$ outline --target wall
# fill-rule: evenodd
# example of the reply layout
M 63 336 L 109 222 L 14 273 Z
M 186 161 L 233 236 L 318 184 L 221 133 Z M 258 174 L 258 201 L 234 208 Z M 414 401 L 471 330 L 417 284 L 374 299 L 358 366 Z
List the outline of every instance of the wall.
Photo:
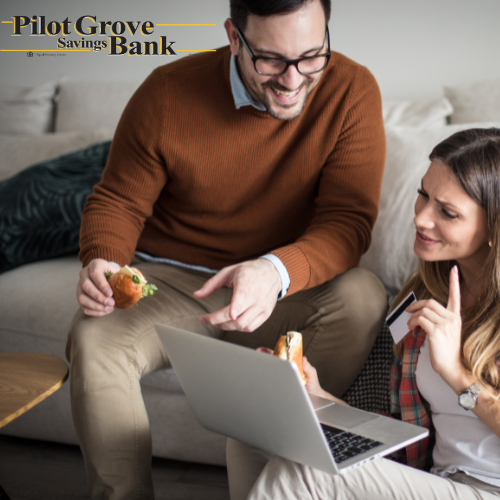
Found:
M 500 31 L 497 26 L 500 15 L 500 0 L 333 0 L 330 26 L 332 47 L 370 68 L 378 79 L 384 99 L 420 99 L 440 96 L 444 85 L 452 86 L 481 80 L 500 79 L 500 68 L 498 52 L 500 45 Z M 7 0 L 1 0 L 1 20 L 6 21 L 16 15 L 44 15 L 47 21 L 62 21 L 67 17 L 74 23 L 81 15 L 96 15 L 98 21 L 151 21 L 155 23 L 188 24 L 217 24 L 204 27 L 156 27 L 151 40 L 165 34 L 169 41 L 176 41 L 175 48 L 188 51 L 179 53 L 179 58 L 193 50 L 212 49 L 227 44 L 223 22 L 229 15 L 228 0 Z M 175 57 L 136 57 L 132 56 L 109 57 L 104 49 L 101 53 L 87 52 L 66 52 L 64 56 L 43 56 L 27 57 L 25 52 L 0 52 L 0 83 L 28 86 L 63 77 L 85 80 L 142 80 L 158 65 L 171 61 Z M 31 37 L 27 34 L 20 37 L 11 37 L 13 24 L 0 24 L 0 49 L 57 49 L 57 37 Z M 74 33 L 65 39 L 81 40 L 81 36 Z M 142 36 L 127 36 L 128 40 L 145 40 Z
M 333 35 L 333 44 L 336 49 L 370 68 L 378 80 L 385 98 L 402 99 L 437 97 L 442 96 L 442 86 L 451 86 L 483 80 L 500 79 L 499 49 L 500 45 L 500 30 L 497 23 L 500 18 L 500 0 L 333 0 L 334 12 L 331 23 Z

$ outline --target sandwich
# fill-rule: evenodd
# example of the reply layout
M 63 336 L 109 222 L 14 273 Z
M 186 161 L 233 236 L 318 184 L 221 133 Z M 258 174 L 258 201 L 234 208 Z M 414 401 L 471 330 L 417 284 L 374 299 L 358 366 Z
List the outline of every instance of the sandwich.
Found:
M 288 332 L 280 337 L 274 349 L 274 355 L 275 355 L 282 359 L 294 362 L 298 368 L 300 376 L 304 385 L 306 384 L 306 378 L 303 371 L 303 351 L 302 336 L 299 332 L 295 332 Z
M 157 287 L 153 284 L 148 284 L 142 273 L 136 268 L 132 268 L 125 266 L 115 273 L 110 272 L 105 274 L 107 280 L 113 291 L 113 297 L 115 301 L 115 308 L 124 309 L 131 307 L 137 303 L 140 299 L 149 295 L 153 295 Z

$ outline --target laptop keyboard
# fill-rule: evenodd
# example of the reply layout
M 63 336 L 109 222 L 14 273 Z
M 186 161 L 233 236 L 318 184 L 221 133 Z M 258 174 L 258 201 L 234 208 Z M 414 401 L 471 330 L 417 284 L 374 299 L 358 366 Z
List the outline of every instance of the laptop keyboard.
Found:
M 322 424 L 321 425 L 330 449 L 336 462 L 340 463 L 361 454 L 366 452 L 383 444 L 383 443 L 358 435 Z

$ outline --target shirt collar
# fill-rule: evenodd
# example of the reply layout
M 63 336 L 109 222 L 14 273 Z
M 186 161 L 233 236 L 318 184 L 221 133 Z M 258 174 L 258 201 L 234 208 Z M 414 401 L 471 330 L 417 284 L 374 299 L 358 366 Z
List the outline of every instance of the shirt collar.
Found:
M 236 59 L 233 53 L 230 57 L 230 80 L 233 97 L 235 104 L 237 110 L 244 106 L 250 105 L 257 109 L 261 111 L 266 111 L 266 107 L 261 103 L 254 100 L 248 92 L 241 79 L 238 73 L 236 65 Z

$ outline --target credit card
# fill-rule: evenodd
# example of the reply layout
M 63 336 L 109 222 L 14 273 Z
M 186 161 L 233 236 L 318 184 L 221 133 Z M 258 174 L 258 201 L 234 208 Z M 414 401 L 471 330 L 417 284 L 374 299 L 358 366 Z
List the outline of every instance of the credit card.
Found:
M 417 300 L 413 291 L 408 294 L 398 306 L 387 316 L 386 320 L 395 343 L 397 343 L 408 333 L 409 329 L 407 324 L 412 315 L 404 310 Z

